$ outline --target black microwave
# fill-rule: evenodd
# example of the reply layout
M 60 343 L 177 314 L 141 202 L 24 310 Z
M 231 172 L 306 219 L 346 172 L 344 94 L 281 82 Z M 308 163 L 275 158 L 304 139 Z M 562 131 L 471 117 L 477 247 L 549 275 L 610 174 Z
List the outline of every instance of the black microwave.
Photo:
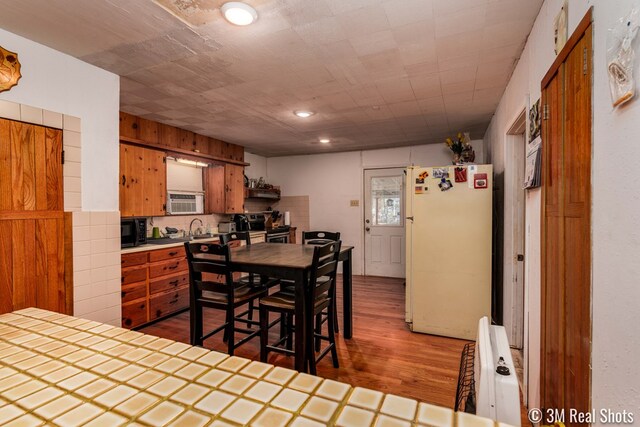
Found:
M 146 218 L 121 218 L 121 248 L 133 247 L 145 244 L 147 240 L 147 227 Z

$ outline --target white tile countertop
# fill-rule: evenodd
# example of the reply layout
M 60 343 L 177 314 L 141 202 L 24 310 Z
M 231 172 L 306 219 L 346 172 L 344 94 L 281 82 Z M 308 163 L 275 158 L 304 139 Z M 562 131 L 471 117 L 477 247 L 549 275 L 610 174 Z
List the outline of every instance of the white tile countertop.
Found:
M 127 248 L 121 249 L 121 254 L 124 254 L 140 252 L 163 249 L 174 247 L 179 247 L 184 246 L 184 241 L 179 241 L 181 242 L 162 244 L 147 244 L 134 247 Z M 218 234 L 210 238 L 193 240 L 193 242 L 201 242 L 203 243 L 216 241 L 220 240 L 218 236 L 223 233 L 218 233 Z M 250 235 L 266 234 L 266 231 L 250 231 Z
M 258 362 L 91 321 L 38 309 L 30 308 L 0 316 L 0 425 L 117 426 L 121 425 L 178 426 L 232 426 L 247 425 L 259 427 L 300 426 L 414 426 L 499 427 L 494 421 L 401 397 L 358 387 Z

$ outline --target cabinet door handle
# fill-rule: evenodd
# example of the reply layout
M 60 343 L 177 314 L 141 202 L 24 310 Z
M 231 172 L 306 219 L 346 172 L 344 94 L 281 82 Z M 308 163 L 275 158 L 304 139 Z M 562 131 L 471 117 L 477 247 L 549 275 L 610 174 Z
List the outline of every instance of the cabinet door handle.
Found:
M 179 280 L 174 280 L 168 283 L 171 285 L 175 285 L 174 286 L 179 284 Z
M 169 266 L 168 269 L 173 270 L 177 268 L 178 266 L 177 264 L 173 266 Z
M 123 173 L 122 178 L 122 185 L 125 186 L 126 184 L 126 177 Z
M 167 255 L 171 256 L 174 256 L 178 254 L 178 252 L 174 251 L 171 252 Z

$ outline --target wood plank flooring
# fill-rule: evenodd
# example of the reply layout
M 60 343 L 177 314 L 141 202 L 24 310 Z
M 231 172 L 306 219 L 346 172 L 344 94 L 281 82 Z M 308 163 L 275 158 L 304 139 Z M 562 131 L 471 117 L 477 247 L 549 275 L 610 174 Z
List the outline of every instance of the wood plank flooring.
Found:
M 338 349 L 340 368 L 333 368 L 329 355 L 318 364 L 318 375 L 359 386 L 375 389 L 447 407 L 453 407 L 454 403 L 460 353 L 466 341 L 410 332 L 404 321 L 405 305 L 405 289 L 402 279 L 354 276 L 353 282 L 354 328 L 353 338 L 347 341 L 338 333 Z M 189 343 L 189 313 L 185 312 L 143 328 L 141 332 Z M 259 360 L 259 339 L 255 338 L 237 349 L 235 355 Z M 268 361 L 274 365 L 293 368 L 293 358 L 272 353 Z M 223 320 L 222 312 L 209 310 L 204 312 L 207 326 L 219 325 Z M 218 334 L 205 342 L 205 347 L 225 352 L 226 346 L 222 341 L 222 334 Z M 338 305 L 341 319 L 341 285 L 338 289 Z M 277 334 L 278 326 L 272 329 L 273 337 Z

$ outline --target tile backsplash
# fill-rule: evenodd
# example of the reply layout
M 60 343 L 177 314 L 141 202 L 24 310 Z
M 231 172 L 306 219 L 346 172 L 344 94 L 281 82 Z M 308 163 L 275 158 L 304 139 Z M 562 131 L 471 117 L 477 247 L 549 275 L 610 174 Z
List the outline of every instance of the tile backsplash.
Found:
M 206 232 L 208 226 L 210 227 L 212 232 L 216 232 L 220 222 L 227 221 L 231 218 L 231 215 L 220 215 L 216 214 L 206 215 L 186 215 L 174 216 L 152 217 L 147 219 L 147 228 L 148 236 L 150 237 L 154 226 L 159 227 L 161 232 L 165 234 L 165 228 L 168 226 L 179 230 L 183 230 L 188 233 L 191 221 L 198 218 L 202 221 L 202 225 L 196 221 L 193 229 L 194 233 L 197 228 L 201 228 L 202 233 Z

